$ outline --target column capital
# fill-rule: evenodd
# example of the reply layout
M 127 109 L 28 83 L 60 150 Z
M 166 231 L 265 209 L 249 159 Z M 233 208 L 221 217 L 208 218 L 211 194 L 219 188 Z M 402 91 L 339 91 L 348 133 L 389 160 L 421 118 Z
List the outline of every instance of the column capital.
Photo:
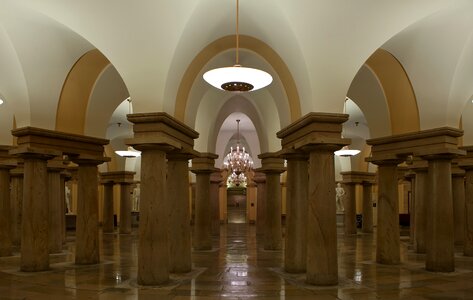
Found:
M 386 160 L 399 160 L 404 161 L 411 155 L 421 157 L 425 159 L 437 159 L 439 155 L 446 158 L 450 155 L 464 155 L 465 151 L 458 148 L 458 138 L 463 135 L 463 131 L 452 127 L 442 127 L 432 129 L 409 133 L 395 135 L 371 139 L 367 140 L 367 144 L 372 146 L 371 151 L 372 155 L 365 160 L 374 163 Z
M 221 184 L 219 183 L 223 182 L 223 178 L 220 171 L 215 172 L 211 173 L 210 180 L 210 182 L 216 184 Z
M 14 148 L 13 146 L 5 145 L 0 145 L 0 168 L 4 168 L 11 169 L 15 168 L 17 166 L 17 162 L 15 158 L 11 155 L 9 153 L 10 150 Z
M 286 148 L 279 151 L 277 153 L 279 156 L 289 161 L 290 160 L 308 160 L 309 158 L 309 154 L 306 152 L 299 150 L 290 149 Z
M 255 170 L 258 172 L 267 173 L 282 173 L 286 170 L 284 166 L 284 159 L 279 156 L 279 153 L 275 152 L 268 152 L 260 154 L 258 156 L 261 160 L 262 167 Z
M 460 157 L 455 160 L 457 161 L 459 167 L 466 170 L 473 170 L 473 145 L 468 145 L 470 146 L 466 146 L 458 147 L 462 150 L 466 151 L 466 156 Z
M 375 173 L 359 171 L 348 171 L 344 172 L 341 172 L 342 178 L 344 180 L 341 182 L 345 184 L 350 183 L 361 184 L 365 182 L 368 183 L 374 183 L 375 181 Z
M 266 177 L 265 173 L 259 172 L 255 172 L 255 173 L 252 179 L 255 183 L 259 184 L 267 182 L 266 181 Z
M 164 112 L 154 112 L 150 113 L 139 113 L 126 115 L 128 120 L 133 123 L 134 138 L 125 140 L 125 143 L 141 151 L 148 149 L 159 149 L 168 152 L 176 149 L 183 150 L 181 149 L 192 151 L 194 144 L 194 139 L 198 138 L 200 134 L 182 122 Z
M 137 173 L 130 171 L 113 171 L 111 172 L 103 172 L 99 174 L 100 176 L 100 183 L 108 183 L 110 182 L 122 184 L 130 184 L 134 183 L 134 175 Z
M 192 163 L 191 172 L 196 173 L 194 174 L 203 173 L 210 173 L 214 172 L 219 171 L 219 169 L 214 167 L 215 161 L 215 159 L 219 157 L 218 156 L 217 154 L 209 153 L 198 153 L 200 154 L 196 157 L 192 159 Z
M 350 139 L 341 138 L 342 126 L 348 119 L 348 114 L 313 112 L 307 114 L 293 123 L 277 132 L 277 137 L 281 139 L 281 144 L 283 149 L 299 149 L 314 145 L 334 145 L 331 147 L 335 150 L 351 143 Z

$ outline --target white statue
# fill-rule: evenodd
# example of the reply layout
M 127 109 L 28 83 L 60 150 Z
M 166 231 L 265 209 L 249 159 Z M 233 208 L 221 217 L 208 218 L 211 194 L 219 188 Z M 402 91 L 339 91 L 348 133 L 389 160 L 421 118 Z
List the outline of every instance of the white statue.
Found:
M 140 194 L 140 190 L 139 187 L 135 187 L 133 190 L 133 194 L 132 197 L 133 201 L 132 210 L 135 211 L 139 211 Z
M 341 187 L 341 183 L 337 183 L 337 185 L 335 189 L 336 191 L 336 202 L 337 212 L 343 212 L 344 210 L 343 197 L 344 199 L 345 193 L 345 192 L 342 186 Z
M 71 191 L 70 189 L 66 184 L 65 189 L 65 202 L 67 211 L 66 213 L 68 214 L 72 212 L 71 207 Z

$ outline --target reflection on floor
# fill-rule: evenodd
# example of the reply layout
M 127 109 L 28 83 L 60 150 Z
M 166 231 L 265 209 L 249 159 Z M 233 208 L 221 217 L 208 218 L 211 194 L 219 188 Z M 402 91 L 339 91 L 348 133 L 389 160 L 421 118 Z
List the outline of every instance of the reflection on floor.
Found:
M 214 251 L 193 252 L 194 270 L 188 274 L 171 276 L 171 283 L 162 287 L 140 287 L 136 284 L 137 260 L 137 236 L 135 231 L 132 235 L 107 234 L 103 236 L 101 243 L 102 251 L 102 264 L 87 266 L 76 266 L 72 263 L 74 255 L 74 236 L 69 236 L 67 246 L 62 254 L 51 256 L 51 270 L 46 272 L 30 273 L 18 272 L 19 264 L 19 256 L 0 258 L 0 299 L 142 299 L 251 299 L 341 299 L 473 299 L 473 258 L 464 257 L 458 252 L 456 258 L 456 272 L 448 274 L 431 273 L 424 270 L 424 255 L 412 253 L 407 239 L 403 239 L 401 252 L 403 263 L 397 266 L 385 266 L 374 263 L 375 251 L 373 235 L 359 235 L 346 237 L 340 233 L 338 238 L 339 254 L 339 271 L 340 285 L 331 287 L 312 287 L 304 284 L 304 275 L 292 275 L 284 273 L 282 269 L 282 251 L 262 251 L 261 239 L 255 237 L 255 227 L 244 224 L 230 224 L 222 227 L 220 238 L 214 237 Z

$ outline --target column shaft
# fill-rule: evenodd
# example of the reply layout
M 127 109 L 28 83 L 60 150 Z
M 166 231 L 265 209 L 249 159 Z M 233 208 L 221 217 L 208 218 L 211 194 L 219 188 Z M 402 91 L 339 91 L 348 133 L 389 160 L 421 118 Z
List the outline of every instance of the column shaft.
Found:
M 454 213 L 454 236 L 455 244 L 463 245 L 465 234 L 465 192 L 464 175 L 458 175 L 454 174 L 452 178 L 452 186 Z
M 169 159 L 168 164 L 167 195 L 169 195 L 170 212 L 169 217 L 169 236 L 170 256 L 169 271 L 175 273 L 185 273 L 190 272 L 192 268 L 191 253 L 191 235 L 189 201 L 189 180 L 188 159 L 177 160 Z
M 49 269 L 49 244 L 48 236 L 49 228 L 48 221 L 49 217 L 48 184 L 47 163 L 45 159 L 34 157 L 24 157 L 24 171 L 22 216 L 21 237 L 21 265 L 20 269 L 23 271 L 43 271 Z
M 416 171 L 415 198 L 415 220 L 414 247 L 417 253 L 426 253 L 426 235 L 427 215 L 426 206 L 427 202 L 426 198 L 427 194 L 428 180 L 427 171 Z
M 344 227 L 346 235 L 355 234 L 357 233 L 356 222 L 356 183 L 345 183 L 346 194 L 344 198 L 344 205 L 345 209 L 344 214 Z
M 65 244 L 66 240 L 66 214 L 65 193 L 65 185 L 66 179 L 64 175 L 60 175 L 60 202 L 61 222 L 61 236 L 62 244 Z
M 285 268 L 286 272 L 296 273 L 305 272 L 306 268 L 307 252 L 307 221 L 308 199 L 308 164 L 307 159 L 287 159 L 287 170 L 286 217 L 285 254 Z
M 379 184 L 378 189 L 378 211 L 377 234 L 377 242 L 376 255 L 378 263 L 387 264 L 400 264 L 400 242 L 399 219 L 398 180 L 397 182 L 397 163 L 381 163 L 378 167 Z
M 473 256 L 473 169 L 467 169 L 466 172 L 465 198 L 465 227 L 464 248 L 464 256 Z
M 335 181 L 333 150 L 312 150 L 310 154 L 309 171 L 309 200 L 307 229 L 308 233 L 307 248 L 307 281 L 309 284 L 322 285 L 332 285 L 338 283 L 337 237 L 336 226 L 336 208 L 334 183 Z
M 22 214 L 23 192 L 23 174 L 15 174 L 11 176 L 11 189 L 10 193 L 11 215 L 11 237 L 13 245 L 17 246 L 21 246 L 21 234 Z
M 103 218 L 103 233 L 113 233 L 114 231 L 114 212 L 113 193 L 113 189 L 114 183 L 112 182 L 108 182 L 104 183 L 104 195 Z
M 138 283 L 144 285 L 156 285 L 166 283 L 169 279 L 169 254 L 168 231 L 168 207 L 166 197 L 166 155 L 164 151 L 152 149 L 142 151 L 141 162 L 141 178 L 139 238 L 138 261 Z
M 264 250 L 278 250 L 282 249 L 282 235 L 281 212 L 281 196 L 280 173 L 267 172 L 266 175 L 265 200 L 264 241 Z
M 410 178 L 411 184 L 411 197 L 409 205 L 410 229 L 410 242 L 415 245 L 415 228 L 416 224 L 415 215 L 415 189 L 416 183 L 415 176 L 411 176 Z
M 438 158 L 429 160 L 429 168 L 428 172 L 429 182 L 429 204 L 427 207 L 428 212 L 427 221 L 427 226 L 426 269 L 430 271 L 441 272 L 449 272 L 454 271 L 454 236 L 453 213 L 452 185 L 451 182 L 451 160 Z
M 211 212 L 212 218 L 211 229 L 212 235 L 217 236 L 221 235 L 220 234 L 220 215 L 219 194 L 219 188 L 220 180 L 216 180 L 214 181 L 211 177 L 210 190 Z
M 211 224 L 210 194 L 210 172 L 200 172 L 196 174 L 196 187 L 195 210 L 195 218 L 193 242 L 193 246 L 195 250 L 208 250 L 212 249 Z
M 120 183 L 120 219 L 119 234 L 127 234 L 131 233 L 131 205 L 132 207 L 130 190 L 131 190 L 131 183 Z
M 62 236 L 62 225 L 61 218 L 65 211 L 61 211 L 61 197 L 60 186 L 61 182 L 60 177 L 60 170 L 48 170 L 49 192 L 48 190 L 49 198 L 49 253 L 60 253 L 62 250 L 63 239 Z
M 265 201 L 266 197 L 265 192 L 265 182 L 257 182 L 257 206 L 256 227 L 256 231 L 257 235 L 263 235 L 265 226 L 264 224 L 265 216 Z
M 362 232 L 367 233 L 372 233 L 373 231 L 373 216 L 372 193 L 372 183 L 367 182 L 363 182 L 363 194 L 362 217 Z
M 100 257 L 99 251 L 98 224 L 98 169 L 96 163 L 87 163 L 79 163 L 78 172 L 78 194 L 77 207 L 76 230 L 76 245 L 75 264 L 95 264 L 99 263 Z
M 10 216 L 11 212 L 10 205 L 10 179 L 9 168 L 0 168 L 0 257 L 12 255 L 12 243 L 11 239 Z

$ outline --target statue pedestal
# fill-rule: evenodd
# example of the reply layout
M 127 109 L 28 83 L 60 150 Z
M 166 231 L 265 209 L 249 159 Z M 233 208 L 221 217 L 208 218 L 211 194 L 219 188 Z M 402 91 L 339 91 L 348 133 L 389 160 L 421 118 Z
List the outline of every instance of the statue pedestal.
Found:
M 336 221 L 337 227 L 343 227 L 344 225 L 344 217 L 345 215 L 343 211 L 339 211 L 341 212 L 336 212 Z

